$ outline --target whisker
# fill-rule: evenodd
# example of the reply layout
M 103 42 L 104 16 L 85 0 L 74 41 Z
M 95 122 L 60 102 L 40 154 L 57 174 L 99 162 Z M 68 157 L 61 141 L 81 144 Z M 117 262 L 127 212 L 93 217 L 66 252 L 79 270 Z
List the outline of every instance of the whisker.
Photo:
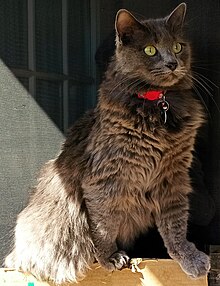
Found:
M 198 83 L 199 87 L 200 85 L 213 99 L 213 95 L 207 87 L 198 79 L 194 76 L 192 75 L 187 75 L 190 77 L 197 83 Z
M 209 67 L 215 66 L 219 64 L 220 64 L 220 61 L 216 60 L 218 61 L 215 61 L 215 63 L 207 62 L 208 61 L 197 60 L 193 60 L 192 63 L 193 65 L 194 63 L 197 64 L 198 63 L 202 65 L 203 68 L 204 67 L 208 67 L 211 66 Z M 197 68 L 197 67 L 201 67 L 201 66 L 197 66 L 196 64 L 196 66 L 192 65 L 193 66 Z
M 124 91 L 131 88 L 132 86 L 132 89 L 135 89 L 138 85 L 142 83 L 142 80 L 138 79 L 135 80 L 128 85 L 126 86 L 121 90 L 119 91 L 121 92 L 117 93 L 117 96 L 121 95 Z
M 129 77 L 127 77 L 118 82 L 114 87 L 113 85 L 112 91 L 111 89 L 110 94 L 111 94 L 118 88 L 122 85 L 123 91 L 127 88 L 128 88 L 134 84 L 135 83 L 139 81 L 140 79 L 139 80 L 139 75 L 134 73 L 133 76 L 133 77 L 137 76 L 136 80 L 135 78 L 133 79 Z
M 152 70 L 151 74 L 154 76 L 158 76 L 168 74 L 170 74 L 170 72 L 166 71 L 157 71 L 153 72 Z
M 212 91 L 213 92 L 214 91 L 213 87 L 212 87 L 202 78 L 198 75 L 197 75 L 193 77 L 198 79 L 196 80 L 199 80 L 201 85 L 202 83 L 207 89 L 208 90 L 209 90 L 211 98 L 212 97 L 213 97 Z
M 186 75 L 189 77 L 193 79 L 195 85 L 196 83 L 198 84 L 198 88 L 202 89 L 200 90 L 204 89 L 210 97 L 212 101 L 215 105 L 219 113 L 220 111 L 220 109 L 217 103 L 214 98 L 213 94 L 206 88 L 207 87 L 203 85 L 205 84 L 203 84 L 195 77 L 191 75 Z
M 142 89 L 146 86 L 147 86 L 147 90 L 149 90 L 151 87 L 151 85 L 150 85 L 143 80 L 141 80 L 139 89 L 141 90 Z
M 195 92 L 201 101 L 206 110 L 209 117 L 209 118 L 213 118 L 211 116 L 211 114 L 206 103 L 201 94 L 196 86 L 194 82 L 193 81 L 193 85 L 192 87 Z M 191 78 L 188 74 L 187 77 Z
M 111 91 L 110 90 L 110 94 L 111 94 L 121 85 L 126 83 L 127 80 L 129 82 L 131 79 L 127 77 L 125 78 L 115 85 Z
M 199 91 L 195 85 L 193 85 L 193 88 L 197 95 L 201 101 L 207 112 L 209 118 L 212 119 L 211 114 L 205 101 Z
M 196 73 L 194 74 L 201 78 L 203 78 L 204 83 L 205 83 L 205 79 L 206 80 L 216 88 L 219 89 L 219 86 L 215 84 L 215 83 L 205 76 L 197 72 L 193 71 L 193 73 Z

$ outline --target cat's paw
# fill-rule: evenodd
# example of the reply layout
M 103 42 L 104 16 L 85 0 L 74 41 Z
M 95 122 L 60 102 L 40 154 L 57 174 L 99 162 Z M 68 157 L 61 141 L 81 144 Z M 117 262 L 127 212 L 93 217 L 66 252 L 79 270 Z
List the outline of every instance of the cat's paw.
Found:
M 100 264 L 105 268 L 110 271 L 119 270 L 121 270 L 123 268 L 128 267 L 130 259 L 124 251 L 118 251 L 114 253 L 106 260 L 102 260 L 98 259 Z
M 113 255 L 109 258 L 109 262 L 111 262 L 115 267 L 115 269 L 121 270 L 123 268 L 128 266 L 130 259 L 126 254 L 124 251 L 119 251 L 112 254 Z
M 198 278 L 205 275 L 209 272 L 210 268 L 210 260 L 208 256 L 204 253 L 196 249 L 189 255 L 184 256 L 183 259 L 182 258 L 180 262 L 179 260 L 180 265 L 186 274 L 193 278 Z

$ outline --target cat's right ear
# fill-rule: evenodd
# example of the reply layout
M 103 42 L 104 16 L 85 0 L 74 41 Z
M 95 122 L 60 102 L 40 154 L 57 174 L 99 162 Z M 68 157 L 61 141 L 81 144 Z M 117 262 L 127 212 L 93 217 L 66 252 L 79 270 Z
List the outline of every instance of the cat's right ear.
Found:
M 142 26 L 140 22 L 128 11 L 125 9 L 120 9 L 117 13 L 115 22 L 115 26 L 117 37 L 117 41 L 121 44 L 128 44 L 131 39 L 133 34 L 136 29 L 141 27 Z
M 178 5 L 166 19 L 166 23 L 170 26 L 173 31 L 180 31 L 182 29 L 185 17 L 186 11 L 186 3 L 182 3 Z

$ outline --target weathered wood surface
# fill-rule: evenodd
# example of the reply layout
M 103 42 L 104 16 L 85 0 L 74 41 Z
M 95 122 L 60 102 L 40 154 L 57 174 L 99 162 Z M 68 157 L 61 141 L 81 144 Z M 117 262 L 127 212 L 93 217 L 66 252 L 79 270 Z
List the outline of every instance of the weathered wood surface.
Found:
M 97 264 L 94 264 L 91 271 L 89 271 L 85 279 L 79 283 L 75 284 L 64 284 L 69 286 L 73 285 L 84 286 L 208 286 L 207 277 L 203 277 L 199 279 L 191 279 L 183 272 L 178 264 L 172 260 L 165 260 L 143 260 L 136 268 L 136 272 L 134 273 L 129 269 L 124 269 L 121 271 L 116 271 L 112 273 L 107 272 Z M 0 286 L 47 286 L 52 284 L 37 281 L 32 275 L 25 274 L 21 272 L 16 271 L 12 269 L 0 269 Z

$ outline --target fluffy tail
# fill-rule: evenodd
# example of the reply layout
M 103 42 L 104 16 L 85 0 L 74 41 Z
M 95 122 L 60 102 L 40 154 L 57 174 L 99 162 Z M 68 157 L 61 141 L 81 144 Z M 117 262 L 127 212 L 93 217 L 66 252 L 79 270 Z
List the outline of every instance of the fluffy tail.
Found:
M 94 247 L 90 235 L 86 212 L 79 195 L 70 196 L 65 188 L 59 175 L 54 166 L 54 161 L 50 161 L 43 170 L 43 174 L 35 191 L 27 207 L 19 214 L 15 231 L 15 243 L 13 251 L 9 254 L 5 261 L 6 267 L 13 267 L 32 274 L 41 280 L 50 280 L 57 284 L 65 282 L 75 282 L 84 277 L 86 271 L 94 261 Z

